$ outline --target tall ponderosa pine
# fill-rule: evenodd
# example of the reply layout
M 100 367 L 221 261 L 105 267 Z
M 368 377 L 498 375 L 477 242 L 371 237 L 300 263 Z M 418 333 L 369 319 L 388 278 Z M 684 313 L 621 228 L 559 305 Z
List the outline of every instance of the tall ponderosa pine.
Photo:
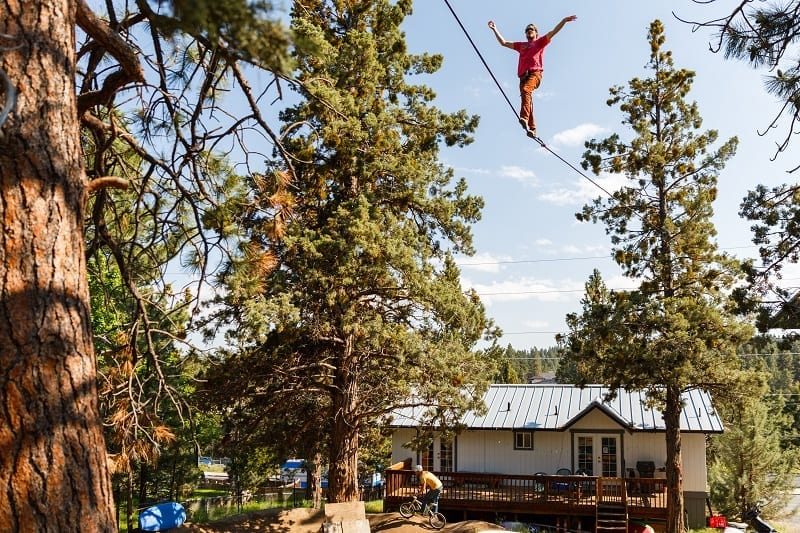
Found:
M 0 349 L 5 451 L 0 458 L 3 486 L 15 488 L 0 494 L 0 531 L 111 531 L 115 526 L 97 396 L 86 278 L 87 257 L 111 259 L 132 302 L 126 334 L 114 339 L 107 354 L 132 354 L 109 362 L 109 367 L 126 366 L 129 376 L 155 378 L 137 390 L 136 378 L 109 393 L 107 400 L 148 397 L 127 403 L 129 420 L 150 418 L 162 399 L 171 395 L 176 407 L 178 391 L 158 369 L 168 372 L 158 350 L 164 337 L 180 340 L 185 332 L 180 306 L 154 312 L 170 293 L 160 276 L 180 259 L 193 262 L 199 272 L 197 288 L 205 283 L 216 259 L 225 254 L 226 221 L 212 219 L 206 207 L 219 201 L 230 187 L 219 154 L 237 147 L 238 162 L 248 163 L 254 151 L 250 142 L 256 136 L 259 162 L 263 159 L 264 139 L 280 142 L 263 117 L 257 96 L 246 83 L 246 73 L 255 69 L 275 80 L 289 59 L 285 28 L 271 20 L 269 3 L 249 0 L 210 0 L 159 2 L 90 2 L 76 0 L 33 3 L 1 0 L 0 11 L 0 67 L 3 105 L 13 103 L 0 128 L 0 175 L 4 229 L 0 263 L 4 333 Z M 160 425 L 133 423 L 127 427 L 157 443 Z M 229 95 L 236 105 L 221 111 L 221 94 Z M 16 86 L 17 101 L 8 102 L 7 85 Z M 173 324 L 163 318 L 171 310 L 180 313 Z M 131 194 L 119 195 L 112 189 L 126 184 Z M 187 291 L 196 307 L 201 290 Z M 129 367 L 141 362 L 142 373 Z
M 609 105 L 619 105 L 624 117 L 622 122 L 634 131 L 630 141 L 624 142 L 617 133 L 603 140 L 588 142 L 583 165 L 597 173 L 604 171 L 625 174 L 630 182 L 607 198 L 599 198 L 577 215 L 579 219 L 604 223 L 613 245 L 613 253 L 624 274 L 640 283 L 638 290 L 627 292 L 608 291 L 597 273 L 589 280 L 582 313 L 567 316 L 569 333 L 559 339 L 564 352 L 566 366 L 573 369 L 582 384 L 600 379 L 612 388 L 643 389 L 665 413 L 668 499 L 667 531 L 676 533 L 684 530 L 680 420 L 682 392 L 695 388 L 729 391 L 738 374 L 737 345 L 749 337 L 749 329 L 738 322 L 730 312 L 725 293 L 738 277 L 732 261 L 717 252 L 711 205 L 716 196 L 717 174 L 734 152 L 737 140 L 731 139 L 716 150 L 708 152 L 718 136 L 714 130 L 698 132 L 702 122 L 696 105 L 684 101 L 695 75 L 691 71 L 674 69 L 671 53 L 662 49 L 665 41 L 661 21 L 652 22 L 648 35 L 650 47 L 649 77 L 632 79 L 627 87 L 612 87 Z
M 302 102 L 282 113 L 288 128 L 284 144 L 296 159 L 292 203 L 257 182 L 242 223 L 251 233 L 241 262 L 233 265 L 227 278 L 229 314 L 237 319 L 234 335 L 243 350 L 227 358 L 225 372 L 236 393 L 240 411 L 252 415 L 281 411 L 292 396 L 312 395 L 318 401 L 315 413 L 304 409 L 296 422 L 326 444 L 329 455 L 329 502 L 357 500 L 357 465 L 360 433 L 399 406 L 421 405 L 421 426 L 444 427 L 464 409 L 478 409 L 493 365 L 485 353 L 474 350 L 475 343 L 492 327 L 476 294 L 463 291 L 451 252 L 472 253 L 469 225 L 480 217 L 481 199 L 467 195 L 463 179 L 452 186 L 453 172 L 438 161 L 439 144 L 465 145 L 478 120 L 462 112 L 446 114 L 429 104 L 435 95 L 426 87 L 407 83 L 405 75 L 431 73 L 440 67 L 441 57 L 409 55 L 399 26 L 412 7 L 410 0 L 347 3 L 315 0 L 295 4 L 291 20 L 296 37 L 316 48 L 314 55 L 297 54 Z M 225 381 L 213 380 L 210 388 L 222 386 Z M 277 225 L 274 214 L 285 213 Z

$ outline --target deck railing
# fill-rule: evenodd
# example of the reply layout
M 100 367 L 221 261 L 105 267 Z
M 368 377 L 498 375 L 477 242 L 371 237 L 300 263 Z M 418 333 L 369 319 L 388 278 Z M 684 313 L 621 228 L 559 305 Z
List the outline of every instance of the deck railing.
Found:
M 665 480 L 648 478 L 601 478 L 592 476 L 524 475 L 460 472 L 434 472 L 444 484 L 439 503 L 440 511 L 494 511 L 500 513 L 552 514 L 570 513 L 592 516 L 599 501 L 624 499 L 631 517 L 644 517 L 659 519 L 666 517 L 666 501 Z M 383 501 L 387 511 L 396 509 L 398 505 L 420 491 L 415 472 L 408 470 L 386 470 L 386 495 Z

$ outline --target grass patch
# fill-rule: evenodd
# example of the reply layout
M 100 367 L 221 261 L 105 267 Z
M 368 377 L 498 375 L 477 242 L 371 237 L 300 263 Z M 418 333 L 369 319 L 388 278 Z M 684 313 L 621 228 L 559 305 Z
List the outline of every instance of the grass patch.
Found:
M 222 464 L 216 464 L 212 465 L 200 464 L 199 469 L 205 472 L 215 472 L 220 473 L 226 471 L 226 465 Z
M 383 513 L 383 500 L 375 500 L 371 501 L 365 502 L 365 512 L 370 514 Z
M 259 511 L 278 508 L 311 507 L 311 501 L 298 501 L 298 506 L 292 506 L 290 502 L 281 503 L 272 501 L 251 501 L 240 508 L 235 505 L 231 506 L 223 506 L 215 507 L 208 511 L 203 509 L 193 512 L 190 519 L 194 523 L 205 523 L 214 521 L 255 511 Z
M 230 492 L 225 489 L 214 489 L 208 488 L 204 489 L 198 488 L 193 490 L 191 495 L 190 495 L 189 499 L 194 499 L 215 497 L 222 496 L 229 496 Z

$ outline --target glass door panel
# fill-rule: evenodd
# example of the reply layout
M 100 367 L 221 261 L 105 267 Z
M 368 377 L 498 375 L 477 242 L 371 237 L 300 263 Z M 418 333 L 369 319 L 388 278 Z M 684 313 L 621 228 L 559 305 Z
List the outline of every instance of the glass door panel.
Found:
M 576 456 L 577 460 L 576 465 L 576 472 L 583 471 L 588 475 L 594 475 L 594 438 L 591 436 L 578 436 L 577 441 L 577 451 Z
M 603 436 L 601 439 L 601 466 L 600 466 L 603 477 L 619 477 L 618 442 L 617 437 L 611 436 Z
M 453 446 L 452 442 L 446 443 L 440 440 L 439 453 L 439 466 L 438 470 L 442 472 L 449 472 L 453 471 Z

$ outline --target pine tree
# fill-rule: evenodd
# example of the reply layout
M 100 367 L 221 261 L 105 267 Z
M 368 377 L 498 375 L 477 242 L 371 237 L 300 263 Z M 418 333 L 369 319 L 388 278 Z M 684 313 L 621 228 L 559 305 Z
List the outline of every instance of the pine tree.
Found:
M 784 129 L 786 135 L 778 144 L 774 158 L 788 150 L 800 120 L 800 61 L 794 52 L 800 39 L 800 28 L 797 23 L 800 4 L 799 0 L 789 0 L 785 2 L 742 2 L 724 16 L 713 17 L 710 21 L 691 24 L 714 29 L 718 32 L 710 46 L 713 52 L 722 52 L 726 58 L 743 61 L 758 69 L 766 69 L 765 88 L 782 104 L 775 115 L 764 119 L 763 131 Z M 749 290 L 738 289 L 737 296 L 743 311 L 759 310 L 757 326 L 762 331 L 777 328 L 795 329 L 800 321 L 800 314 L 795 301 L 796 289 L 786 289 L 780 279 L 783 268 L 800 260 L 798 245 L 800 230 L 797 221 L 800 216 L 800 186 L 796 183 L 785 183 L 775 186 L 757 185 L 743 200 L 739 214 L 752 222 L 753 241 L 759 248 L 760 264 L 750 261 L 744 262 L 749 280 Z M 795 172 L 800 165 L 795 166 L 788 172 Z
M 72 41 L 75 7 L 68 1 L 29 3 L 4 0 L 0 5 L 0 35 L 5 40 L 0 55 L 0 73 L 9 86 L 23 88 L 0 124 L 0 209 L 4 227 L 0 255 L 0 339 L 0 401 L 4 407 L 0 415 L 3 452 L 0 456 L 0 483 L 7 489 L 0 492 L 0 531 L 110 531 L 115 528 L 112 493 L 98 406 L 95 361 L 91 334 L 83 230 L 85 193 L 77 110 L 74 97 L 75 49 Z M 4 106 L 11 93 L 4 89 Z
M 661 21 L 652 22 L 649 31 L 650 59 L 647 65 L 651 76 L 631 79 L 627 88 L 613 86 L 609 105 L 618 105 L 633 134 L 627 143 L 616 133 L 603 140 L 588 142 L 583 165 L 597 173 L 603 171 L 624 174 L 629 182 L 607 198 L 599 198 L 579 212 L 578 219 L 604 223 L 613 245 L 613 255 L 625 275 L 639 282 L 638 290 L 626 292 L 608 291 L 597 272 L 587 282 L 582 312 L 568 315 L 569 334 L 559 337 L 566 365 L 574 368 L 582 383 L 599 378 L 612 389 L 643 389 L 664 412 L 668 498 L 667 532 L 676 533 L 684 530 L 680 418 L 682 392 L 698 387 L 725 392 L 739 376 L 735 348 L 751 334 L 732 314 L 725 293 L 738 277 L 734 263 L 717 251 L 711 219 L 718 173 L 735 150 L 735 138 L 710 151 L 718 136 L 714 130 L 699 132 L 702 122 L 696 105 L 685 101 L 695 74 L 674 68 L 671 52 L 663 49 L 665 39 Z
M 782 432 L 779 427 L 786 425 L 789 417 L 780 413 L 781 401 L 777 405 L 764 395 L 755 394 L 744 396 L 723 414 L 725 419 L 734 420 L 726 432 L 713 438 L 713 458 L 709 466 L 709 485 L 715 507 L 728 516 L 741 516 L 755 504 L 764 502 L 763 510 L 767 514 L 784 510 L 793 486 L 794 471 L 798 458 L 797 450 L 782 450 Z M 767 392 L 767 388 L 762 386 L 761 393 Z
M 239 260 L 232 264 L 225 282 L 230 291 L 225 301 L 240 352 L 224 358 L 243 413 L 276 412 L 293 397 L 314 394 L 316 411 L 306 410 L 294 416 L 329 452 L 328 499 L 333 502 L 356 500 L 359 435 L 400 405 L 419 405 L 421 426 L 452 431 L 454 418 L 468 409 L 481 409 L 481 396 L 494 372 L 492 359 L 474 347 L 485 334 L 491 338 L 490 323 L 476 294 L 462 290 L 452 252 L 473 253 L 469 225 L 479 219 L 482 200 L 467 194 L 464 180 L 452 184 L 453 172 L 437 160 L 440 144 L 465 145 L 478 120 L 463 112 L 445 113 L 430 105 L 434 95 L 427 87 L 407 83 L 405 75 L 431 73 L 440 67 L 441 56 L 409 56 L 399 25 L 412 8 L 410 0 L 346 3 L 314 0 L 293 6 L 292 27 L 297 38 L 315 50 L 314 54 L 296 51 L 302 101 L 281 115 L 286 124 L 285 147 L 295 158 L 291 204 L 272 190 L 255 191 L 252 205 L 242 214 L 241 225 L 250 233 Z M 281 209 L 287 214 L 280 229 L 261 215 Z M 209 375 L 216 387 L 225 382 Z
M 725 16 L 715 17 L 712 21 L 692 24 L 718 30 L 716 41 L 711 44 L 710 49 L 715 52 L 722 51 L 725 57 L 747 62 L 755 68 L 766 68 L 770 72 L 766 79 L 766 89 L 784 104 L 769 125 L 771 129 L 779 126 L 782 117 L 787 116 L 790 126 L 783 141 L 778 144 L 778 153 L 786 151 L 795 132 L 795 126 L 800 119 L 800 103 L 797 98 L 800 93 L 800 59 L 792 55 L 800 38 L 800 28 L 797 23 L 800 6 L 800 0 L 788 0 L 784 2 L 755 3 L 743 2 Z M 706 4 L 712 4 L 717 0 L 712 0 Z M 795 166 L 792 171 L 797 170 L 800 166 Z
M 125 345 L 114 347 L 134 356 L 121 364 L 147 361 L 143 367 L 158 385 L 149 389 L 132 378 L 125 393 L 113 390 L 121 404 L 127 402 L 133 432 L 150 431 L 144 438 L 160 444 L 154 433 L 162 424 L 139 423 L 158 410 L 165 396 L 179 406 L 177 391 L 161 372 L 171 368 L 158 352 L 162 333 L 175 341 L 186 338 L 180 308 L 173 324 L 156 310 L 170 292 L 161 278 L 168 264 L 184 260 L 198 267 L 200 287 L 207 282 L 214 261 L 224 254 L 231 227 L 209 217 L 208 204 L 216 204 L 234 180 L 223 161 L 232 144 L 245 163 L 253 152 L 250 134 L 257 131 L 259 161 L 263 159 L 265 137 L 281 144 L 264 119 L 244 73 L 256 70 L 275 79 L 289 65 L 287 32 L 269 17 L 269 3 L 245 0 L 177 0 L 157 3 L 66 0 L 39 2 L 0 1 L 0 78 L 3 106 L 0 112 L 0 170 L 4 239 L 2 247 L 2 316 L 6 329 L 0 353 L 3 382 L 0 393 L 7 408 L 0 423 L 8 435 L 7 450 L 0 458 L 0 475 L 5 486 L 15 488 L 0 495 L 0 531 L 111 531 L 116 526 L 98 403 L 86 276 L 87 258 L 109 258 L 133 304 Z M 235 109 L 220 110 L 220 95 L 238 91 Z M 196 311 L 201 290 L 187 291 Z M 130 194 L 114 195 L 123 186 Z M 156 331 L 165 323 L 170 331 Z

